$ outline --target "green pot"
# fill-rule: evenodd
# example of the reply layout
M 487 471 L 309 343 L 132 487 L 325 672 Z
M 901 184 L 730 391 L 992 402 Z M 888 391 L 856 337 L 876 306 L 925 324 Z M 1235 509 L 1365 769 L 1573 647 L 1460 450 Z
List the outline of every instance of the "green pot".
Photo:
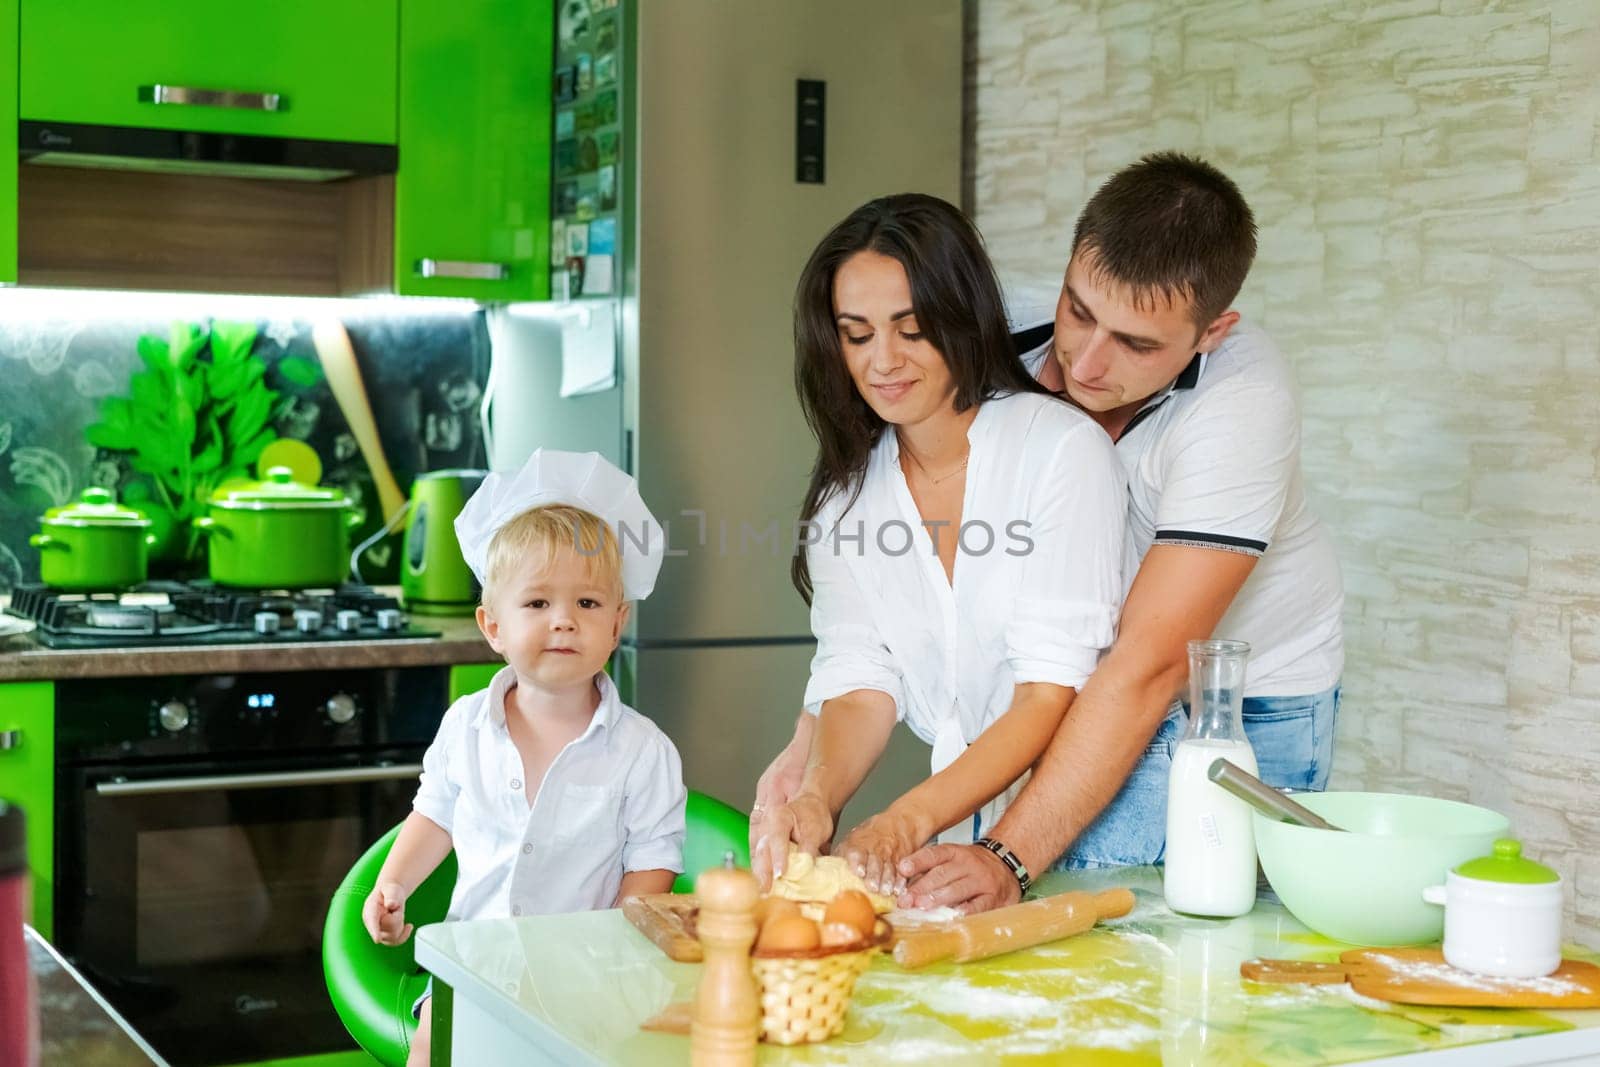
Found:
M 219 585 L 267 589 L 289 589 L 338 586 L 345 582 L 350 568 L 349 530 L 360 523 L 362 516 L 339 489 L 307 486 L 294 481 L 290 468 L 272 467 L 261 482 L 237 483 L 217 490 L 208 501 L 208 514 L 194 520 L 195 527 L 208 537 L 208 569 L 210 578 Z
M 77 502 L 50 509 L 41 517 L 42 532 L 30 536 L 30 544 L 39 549 L 41 580 L 47 585 L 65 591 L 114 591 L 137 585 L 147 580 L 148 548 L 155 540 L 151 520 L 135 509 L 117 504 L 112 490 L 93 486 L 84 490 Z

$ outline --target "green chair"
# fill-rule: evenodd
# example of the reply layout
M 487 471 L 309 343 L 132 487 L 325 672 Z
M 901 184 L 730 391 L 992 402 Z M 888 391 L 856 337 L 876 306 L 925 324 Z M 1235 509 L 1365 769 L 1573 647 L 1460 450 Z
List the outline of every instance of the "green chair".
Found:
M 325 979 L 331 999 L 344 1025 L 360 1046 L 386 1067 L 403 1067 L 416 1025 L 410 1010 L 429 978 L 414 962 L 414 937 L 398 947 L 374 944 L 362 924 L 361 909 L 401 828 L 397 825 L 370 847 L 351 868 L 333 895 L 324 927 L 322 953 Z M 732 851 L 739 863 L 748 866 L 748 817 L 733 807 L 699 792 L 689 791 L 686 810 L 685 871 L 674 883 L 673 893 L 691 892 L 698 872 L 721 863 L 726 852 Z M 417 928 L 444 919 L 457 873 L 456 859 L 451 853 L 406 902 L 406 919 Z

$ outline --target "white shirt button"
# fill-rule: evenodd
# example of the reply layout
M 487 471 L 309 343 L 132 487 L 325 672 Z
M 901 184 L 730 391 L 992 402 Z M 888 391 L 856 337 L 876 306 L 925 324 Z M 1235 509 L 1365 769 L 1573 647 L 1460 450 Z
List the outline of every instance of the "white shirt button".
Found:
M 524 855 L 528 855 L 532 853 L 535 847 L 530 843 L 525 843 L 522 847 L 522 852 Z
M 521 780 L 517 778 L 513 778 L 510 782 L 510 787 L 514 790 L 519 790 L 522 788 L 522 784 Z

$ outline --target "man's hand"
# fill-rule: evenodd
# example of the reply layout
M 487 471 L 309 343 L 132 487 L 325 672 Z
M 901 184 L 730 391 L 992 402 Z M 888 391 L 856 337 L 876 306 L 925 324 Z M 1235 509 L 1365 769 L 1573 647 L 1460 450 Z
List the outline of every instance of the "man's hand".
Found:
M 900 862 L 899 871 L 909 882 L 898 901 L 900 906 L 923 909 L 952 906 L 967 915 L 1017 903 L 1022 897 L 1016 877 L 995 854 L 980 846 L 936 844 L 921 849 Z
M 867 885 L 875 892 L 896 897 L 906 888 L 906 878 L 900 871 L 900 862 L 925 844 L 930 834 L 924 830 L 924 821 L 917 813 L 893 807 L 868 819 L 851 831 L 834 853 L 843 856 L 850 868 L 863 877 Z
M 362 913 L 363 924 L 375 943 L 392 946 L 403 944 L 411 935 L 414 927 L 404 921 L 404 904 L 407 894 L 398 883 L 389 882 L 377 885 L 364 902 Z
M 814 855 L 820 854 L 831 841 L 834 830 L 833 815 L 826 803 L 816 793 L 801 793 L 785 804 L 773 810 L 762 822 L 759 833 L 753 820 L 751 859 L 752 870 L 763 889 L 770 888 L 772 878 L 782 876 L 790 845 Z

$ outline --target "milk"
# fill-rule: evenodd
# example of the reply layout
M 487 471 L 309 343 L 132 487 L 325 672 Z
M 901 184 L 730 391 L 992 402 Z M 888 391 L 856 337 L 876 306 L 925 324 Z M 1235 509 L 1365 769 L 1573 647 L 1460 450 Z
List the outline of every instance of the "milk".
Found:
M 1201 916 L 1230 917 L 1248 913 L 1254 904 L 1257 880 L 1257 860 L 1249 805 L 1207 779 L 1212 761 L 1224 757 L 1253 775 L 1259 772 L 1256 759 L 1248 741 L 1202 738 L 1183 739 L 1175 750 L 1169 779 L 1164 886 L 1166 903 L 1174 911 Z

